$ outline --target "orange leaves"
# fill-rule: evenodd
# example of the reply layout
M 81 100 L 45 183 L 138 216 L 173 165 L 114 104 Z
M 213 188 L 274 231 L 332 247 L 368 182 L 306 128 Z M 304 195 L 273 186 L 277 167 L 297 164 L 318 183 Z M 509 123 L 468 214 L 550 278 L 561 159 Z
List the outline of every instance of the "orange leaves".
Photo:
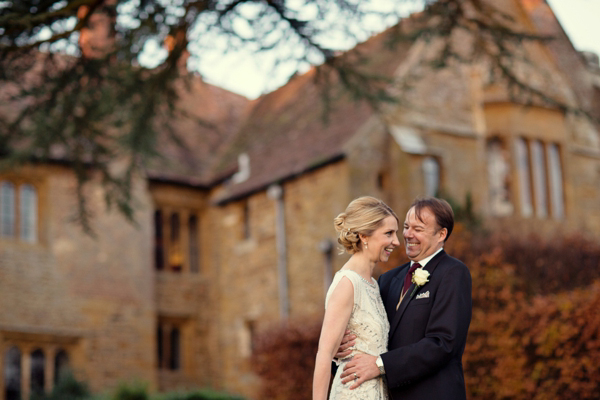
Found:
M 275 400 L 310 400 L 312 396 L 312 380 L 321 326 L 322 317 L 311 321 L 294 321 L 274 328 L 258 336 L 255 343 L 255 350 L 252 358 L 254 369 L 262 379 L 261 398 Z
M 469 398 L 510 399 L 600 398 L 600 322 L 600 272 L 597 267 L 600 260 L 600 247 L 575 236 L 547 243 L 535 238 L 524 240 L 495 239 L 489 238 L 471 242 L 473 253 L 463 255 L 473 275 L 473 295 L 474 309 L 464 361 Z

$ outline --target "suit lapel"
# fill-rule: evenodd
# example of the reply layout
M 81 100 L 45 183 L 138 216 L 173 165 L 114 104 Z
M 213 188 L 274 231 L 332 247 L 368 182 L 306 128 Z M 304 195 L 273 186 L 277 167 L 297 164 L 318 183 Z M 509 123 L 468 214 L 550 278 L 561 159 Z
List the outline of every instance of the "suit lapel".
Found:
M 400 296 L 405 276 L 409 268 L 410 262 L 399 267 L 398 272 L 392 279 L 388 293 L 385 306 L 387 314 L 391 322 L 393 318 L 396 313 L 396 307 L 398 303 Z
M 407 298 L 409 296 L 405 296 L 399 307 L 396 311 L 396 307 L 400 298 L 402 289 L 404 282 L 405 277 L 410 267 L 410 261 L 403 269 L 394 279 L 396 279 L 397 288 L 395 288 L 394 293 L 393 299 L 389 301 L 392 311 L 387 315 L 392 315 L 393 317 L 390 322 L 390 328 L 389 337 L 391 338 L 398 325 L 402 315 L 408 303 Z M 406 293 L 410 293 L 410 290 Z
M 445 251 L 442 249 L 439 253 L 428 262 L 424 269 L 426 270 L 432 275 L 437 266 L 445 255 L 446 255 Z
M 408 305 L 412 299 L 411 294 L 414 289 L 415 285 L 413 282 L 409 288 L 398 309 L 395 314 L 388 314 L 390 315 L 394 315 L 393 319 L 390 322 L 390 329 L 389 338 L 393 335 L 398 326 L 402 316 Z M 432 275 L 438 264 L 445 254 L 445 250 L 441 250 L 435 257 L 430 260 L 424 268 L 426 270 Z M 399 300 L 401 289 L 400 289 L 396 298 L 393 306 L 394 310 Z M 404 279 L 408 270 L 408 268 L 404 274 L 397 274 L 402 276 L 401 285 L 400 287 L 402 287 Z

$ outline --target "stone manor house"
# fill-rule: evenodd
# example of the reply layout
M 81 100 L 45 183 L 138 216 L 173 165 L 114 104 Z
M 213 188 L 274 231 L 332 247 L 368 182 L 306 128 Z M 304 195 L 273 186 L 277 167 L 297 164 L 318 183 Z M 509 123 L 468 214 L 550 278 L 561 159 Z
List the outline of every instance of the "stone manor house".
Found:
M 207 84 L 196 76 L 191 92 L 182 92 L 181 107 L 211 123 L 200 126 L 185 118 L 174 123 L 187 148 L 165 143 L 160 147 L 166 158 L 152 165 L 135 182 L 136 227 L 115 211 L 107 211 L 99 181 L 87 187 L 96 238 L 87 237 L 70 219 L 76 206 L 74 173 L 59 159 L 49 164 L 32 164 L 0 174 L 0 400 L 26 399 L 33 390 L 51 390 L 60 371 L 68 366 L 96 392 L 107 390 L 124 381 L 142 381 L 155 391 L 208 386 L 256 398 L 260 380 L 250 367 L 253 335 L 285 319 L 321 317 L 325 294 L 332 275 L 346 259 L 337 255 L 332 219 L 355 197 L 368 194 L 382 198 L 402 216 L 415 196 L 441 193 L 463 204 L 468 194 L 486 226 L 516 235 L 534 233 L 544 236 L 577 232 L 590 237 L 600 237 L 600 126 L 589 119 L 540 104 L 524 106 L 510 97 L 504 84 L 492 81 L 486 63 L 427 71 L 407 95 L 410 104 L 387 104 L 380 113 L 342 96 L 335 100 L 327 123 L 322 120 L 323 105 L 314 70 L 290 80 L 287 85 L 254 101 Z M 497 0 L 528 31 L 556 35 L 554 42 L 527 44 L 527 51 L 537 64 L 527 72 L 530 81 L 565 102 L 600 116 L 600 69 L 597 56 L 577 53 L 546 3 L 541 0 Z M 388 49 L 383 33 L 358 46 L 372 70 L 393 75 L 398 83 L 419 69 L 435 43 L 416 41 Z

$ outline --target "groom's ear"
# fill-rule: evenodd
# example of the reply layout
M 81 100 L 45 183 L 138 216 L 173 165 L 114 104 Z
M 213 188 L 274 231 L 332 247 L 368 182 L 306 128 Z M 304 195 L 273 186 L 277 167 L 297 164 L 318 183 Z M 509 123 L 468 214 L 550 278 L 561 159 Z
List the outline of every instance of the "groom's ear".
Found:
M 448 235 L 448 232 L 447 228 L 442 228 L 437 232 L 440 234 L 440 238 L 442 242 L 446 242 L 445 241 Z

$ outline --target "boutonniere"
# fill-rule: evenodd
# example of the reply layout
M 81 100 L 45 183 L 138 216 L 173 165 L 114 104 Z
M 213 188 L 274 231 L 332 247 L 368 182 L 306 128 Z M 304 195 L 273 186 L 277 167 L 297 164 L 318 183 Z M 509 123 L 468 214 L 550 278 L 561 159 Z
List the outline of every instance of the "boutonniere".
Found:
M 416 285 L 412 292 L 410 296 L 411 299 L 417 290 L 417 289 L 425 285 L 428 281 L 428 279 L 430 275 L 429 271 L 425 270 L 421 267 L 422 268 L 418 268 L 413 272 L 412 277 L 412 282 Z

